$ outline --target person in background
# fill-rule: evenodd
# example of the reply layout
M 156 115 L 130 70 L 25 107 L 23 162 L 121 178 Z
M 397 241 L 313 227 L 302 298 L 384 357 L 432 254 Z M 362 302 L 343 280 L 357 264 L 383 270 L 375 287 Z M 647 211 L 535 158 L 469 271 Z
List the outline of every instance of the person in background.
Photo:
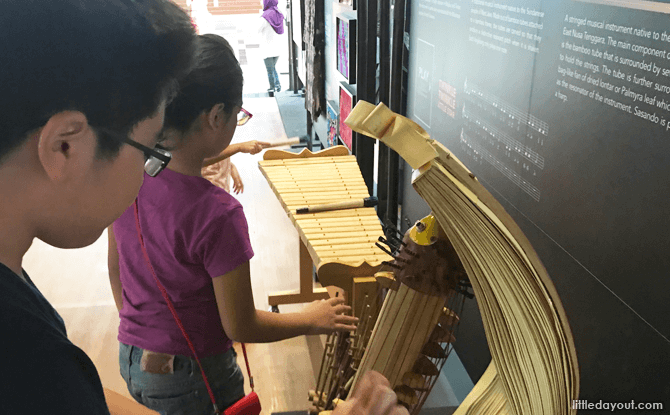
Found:
M 260 47 L 266 68 L 268 77 L 269 84 L 268 95 L 273 96 L 275 92 L 281 91 L 281 86 L 276 68 L 276 64 L 281 50 L 285 50 L 287 47 L 282 36 L 284 32 L 284 16 L 278 8 L 278 0 L 263 0 L 263 12 L 260 19 L 259 33 L 261 34 Z
M 212 183 L 230 193 L 230 180 L 232 177 L 233 183 L 233 189 L 236 194 L 242 193 L 244 189 L 243 182 L 236 167 L 229 158 L 233 155 L 239 153 L 257 154 L 265 148 L 269 147 L 270 143 L 253 140 L 251 141 L 229 145 L 221 154 L 215 157 L 205 159 L 201 171 L 202 177 L 207 179 Z M 252 116 L 245 114 L 246 116 L 240 122 L 246 123 Z

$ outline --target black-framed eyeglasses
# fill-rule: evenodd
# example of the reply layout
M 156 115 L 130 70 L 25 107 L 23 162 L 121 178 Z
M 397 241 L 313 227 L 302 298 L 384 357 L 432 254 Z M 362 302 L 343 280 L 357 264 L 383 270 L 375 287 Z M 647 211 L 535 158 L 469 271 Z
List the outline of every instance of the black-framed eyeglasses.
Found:
M 252 114 L 243 108 L 241 108 L 237 116 L 237 126 L 241 126 L 247 123 L 253 116 Z
M 147 174 L 152 177 L 156 176 L 167 166 L 170 161 L 172 156 L 169 151 L 159 148 L 152 149 L 141 144 L 133 140 L 126 136 L 111 130 L 97 127 L 95 130 L 99 131 L 118 141 L 128 144 L 138 149 L 144 153 L 145 161 L 144 169 Z

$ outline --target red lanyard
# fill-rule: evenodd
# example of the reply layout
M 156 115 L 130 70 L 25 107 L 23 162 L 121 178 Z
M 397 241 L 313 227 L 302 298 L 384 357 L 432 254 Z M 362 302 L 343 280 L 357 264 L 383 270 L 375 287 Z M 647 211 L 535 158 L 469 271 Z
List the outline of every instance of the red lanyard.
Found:
M 219 411 L 214 395 L 199 359 L 197 353 L 176 312 L 166 290 L 159 280 L 150 261 L 149 256 L 144 243 L 141 230 L 139 218 L 138 204 L 136 199 L 133 205 L 138 236 L 143 254 L 148 267 L 176 322 L 188 344 L 194 356 L 202 374 L 207 389 L 211 400 L 217 414 Z M 254 385 L 253 378 L 251 374 L 246 351 L 245 344 L 241 343 L 246 365 L 248 372 L 251 389 L 254 390 Z

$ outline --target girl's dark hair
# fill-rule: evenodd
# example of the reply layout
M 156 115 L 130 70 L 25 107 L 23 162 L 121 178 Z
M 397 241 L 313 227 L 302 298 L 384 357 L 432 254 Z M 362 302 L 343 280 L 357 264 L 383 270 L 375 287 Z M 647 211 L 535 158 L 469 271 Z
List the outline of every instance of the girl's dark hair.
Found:
M 229 43 L 222 37 L 213 34 L 199 35 L 196 44 L 196 52 L 195 61 L 189 72 L 179 82 L 180 91 L 165 111 L 165 129 L 173 129 L 183 133 L 188 130 L 199 115 L 204 111 L 208 111 L 215 105 L 222 102 L 225 106 L 223 111 L 230 115 L 230 109 L 241 104 L 243 85 L 243 74 L 240 66 Z
M 140 122 L 155 114 L 160 103 L 174 90 L 175 81 L 190 67 L 196 35 L 191 21 L 186 13 L 169 0 L 3 0 L 0 16 L 0 83 L 0 160 L 28 139 L 28 133 L 41 127 L 56 113 L 71 110 L 83 112 L 92 128 L 101 127 L 126 135 Z M 97 156 L 112 159 L 119 153 L 120 142 L 99 134 Z

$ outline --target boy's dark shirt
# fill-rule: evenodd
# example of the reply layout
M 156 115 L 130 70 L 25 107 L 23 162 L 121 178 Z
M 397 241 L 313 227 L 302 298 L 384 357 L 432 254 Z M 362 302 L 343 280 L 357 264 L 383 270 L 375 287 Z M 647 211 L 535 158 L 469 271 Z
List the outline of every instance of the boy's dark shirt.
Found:
M 92 362 L 84 352 L 68 340 L 63 320 L 35 286 L 24 271 L 27 283 L 0 262 L 0 349 L 3 359 L 0 369 L 0 414 L 60 415 L 81 414 L 109 414 L 99 376 Z

